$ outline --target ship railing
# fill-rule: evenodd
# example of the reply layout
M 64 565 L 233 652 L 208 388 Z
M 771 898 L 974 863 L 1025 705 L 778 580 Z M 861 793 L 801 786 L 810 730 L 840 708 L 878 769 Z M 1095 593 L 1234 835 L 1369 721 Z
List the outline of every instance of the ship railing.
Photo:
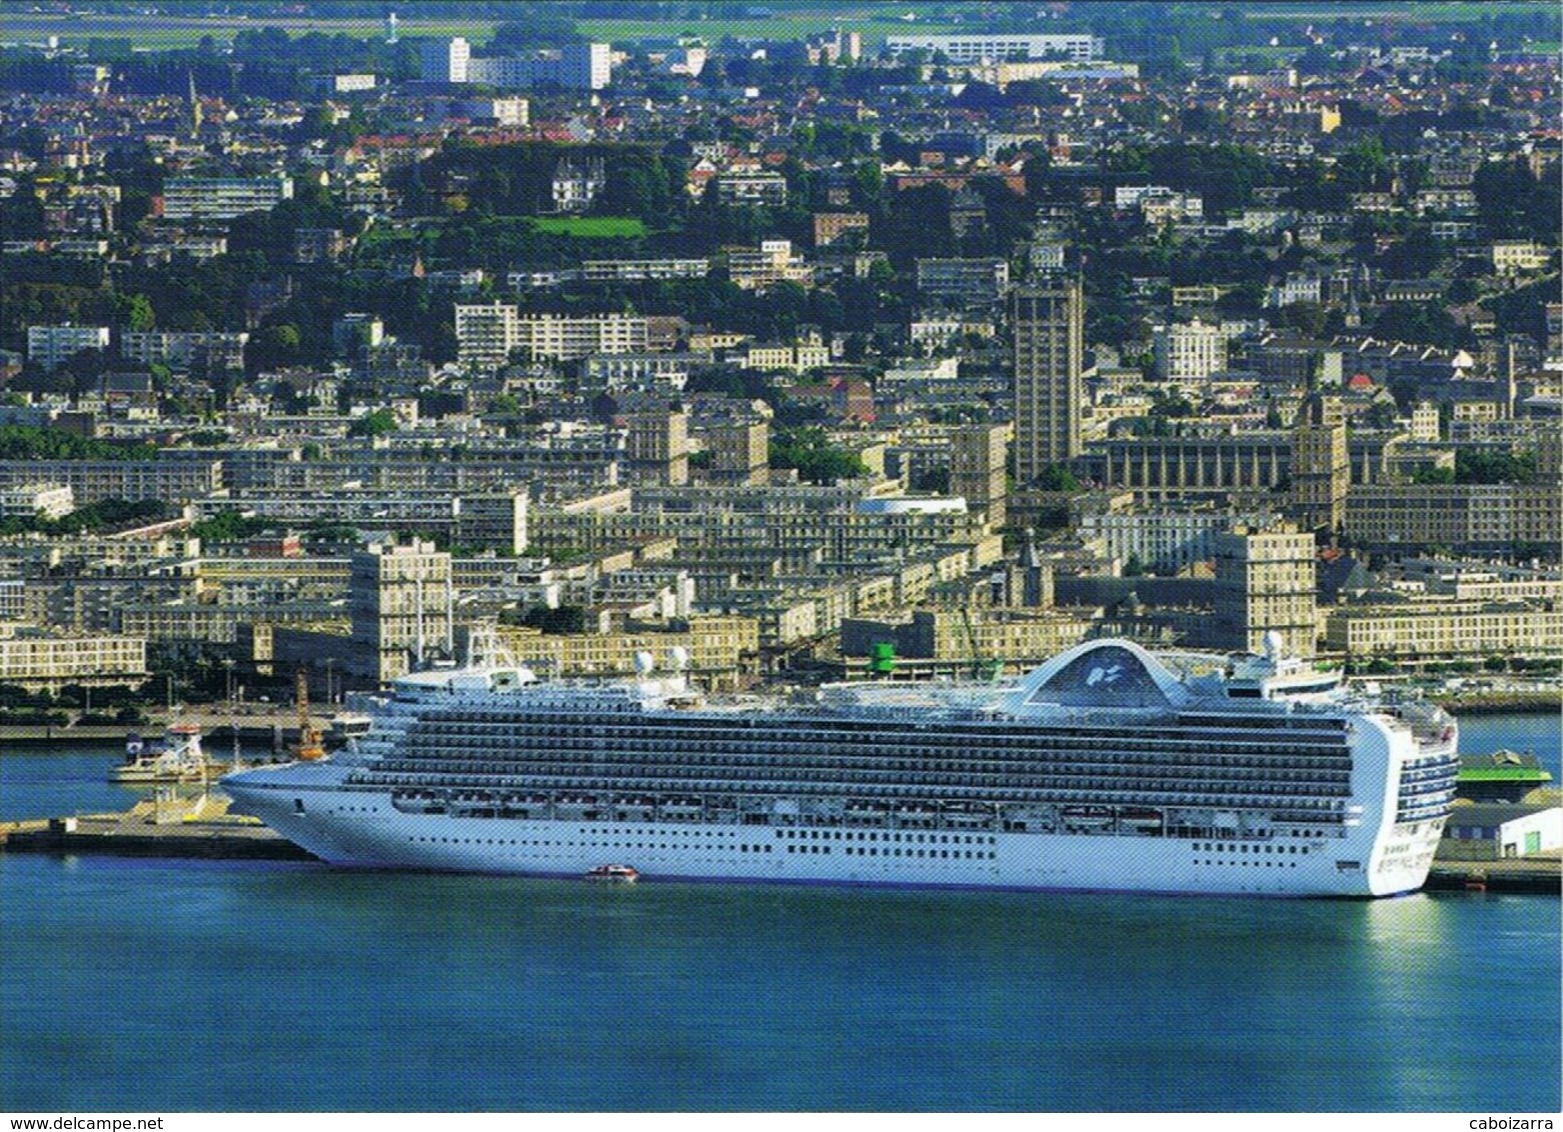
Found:
M 1340 798 L 1296 798 L 1283 795 L 1222 792 L 1044 788 L 975 791 L 967 788 L 917 785 L 875 787 L 875 797 L 912 803 L 960 802 L 984 804 L 1019 803 L 1085 804 L 1153 807 L 1194 806 L 1247 810 L 1305 812 L 1315 816 L 1341 813 L 1344 804 Z M 745 783 L 671 779 L 646 779 L 616 782 L 597 776 L 509 777 L 503 780 L 478 776 L 446 776 L 393 784 L 428 788 L 598 792 L 629 791 L 722 797 L 752 793 L 752 787 Z M 771 783 L 777 797 L 848 798 L 862 786 L 823 785 L 813 780 Z M 390 783 L 361 783 L 360 789 L 384 789 Z

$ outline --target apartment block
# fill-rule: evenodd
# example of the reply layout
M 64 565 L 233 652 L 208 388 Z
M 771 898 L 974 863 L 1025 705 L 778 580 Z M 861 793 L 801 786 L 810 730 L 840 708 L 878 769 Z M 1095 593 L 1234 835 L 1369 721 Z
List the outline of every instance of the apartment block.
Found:
M 1402 660 L 1453 657 L 1487 658 L 1492 656 L 1557 657 L 1563 654 L 1563 610 L 1551 602 L 1509 602 L 1453 601 L 1446 600 L 1390 605 L 1347 605 L 1326 612 L 1324 636 L 1328 649 L 1358 658 L 1375 657 Z
M 291 177 L 278 175 L 252 178 L 234 177 L 218 178 L 176 177 L 166 180 L 163 190 L 162 217 L 167 220 L 198 221 L 230 220 L 250 212 L 269 211 L 284 200 L 293 199 L 294 187 Z
M 1208 324 L 1196 319 L 1189 323 L 1176 323 L 1156 328 L 1154 332 L 1155 367 L 1158 375 L 1164 380 L 1176 382 L 1200 382 L 1212 374 L 1226 369 L 1228 364 L 1228 338 L 1219 325 Z
M 1010 284 L 1009 263 L 1002 259 L 977 258 L 973 259 L 916 259 L 916 282 L 919 290 L 930 296 L 954 300 L 970 305 L 995 303 L 1002 299 Z
M 780 282 L 795 282 L 806 286 L 812 282 L 813 269 L 794 253 L 791 242 L 785 239 L 763 240 L 758 249 L 732 249 L 726 254 L 729 276 L 736 286 L 746 290 L 762 291 Z
M 0 490 L 39 481 L 58 483 L 70 487 L 77 507 L 111 499 L 138 500 L 155 499 L 173 503 L 182 503 L 207 496 L 222 488 L 222 461 L 202 458 L 181 458 L 171 453 L 166 453 L 155 459 L 139 460 L 0 460 Z
M 818 248 L 827 247 L 835 243 L 850 232 L 860 232 L 867 233 L 869 226 L 869 216 L 862 212 L 828 212 L 813 214 L 814 247 Z
M 149 678 L 146 662 L 146 639 L 116 635 L 67 636 L 28 629 L 12 629 L 0 633 L 0 683 L 19 685 L 31 692 L 57 691 L 71 684 L 92 687 L 129 685 L 137 688 Z
M 107 327 L 76 326 L 69 324 L 58 325 L 35 325 L 27 328 L 27 354 L 28 360 L 49 371 L 55 370 L 76 354 L 85 350 L 108 350 L 111 330 Z
M 222 370 L 241 370 L 244 363 L 243 353 L 250 336 L 245 331 L 229 332 L 132 331 L 123 329 L 119 334 L 119 352 L 125 359 L 146 365 L 161 364 L 177 369 L 200 367 Z
M 1315 540 L 1312 533 L 1283 526 L 1255 531 L 1241 526 L 1216 536 L 1217 621 L 1229 646 L 1257 654 L 1264 652 L 1264 637 L 1272 631 L 1280 634 L 1287 656 L 1312 657 L 1315 653 L 1317 629 Z
M 742 173 L 730 172 L 715 177 L 715 182 L 718 202 L 726 205 L 749 204 L 777 206 L 786 204 L 788 195 L 786 179 L 779 173 L 765 172 Z
M 943 56 L 955 63 L 970 63 L 999 61 L 1016 57 L 1038 59 L 1060 56 L 1075 60 L 1095 60 L 1105 57 L 1106 45 L 1102 38 L 1084 34 L 985 34 L 966 35 L 933 34 L 929 35 L 888 35 L 884 47 L 892 55 L 920 52 Z
M 502 88 L 511 88 L 552 85 L 566 89 L 596 91 L 609 86 L 612 80 L 612 49 L 609 43 L 594 42 L 566 45 L 560 48 L 540 50 L 527 55 L 495 58 L 478 57 L 467 59 L 464 79 L 451 78 L 445 81 L 479 83 Z
M 0 488 L 0 518 L 39 518 L 47 520 L 59 519 L 75 509 L 74 495 L 70 485 L 54 482 L 33 482 Z
M 414 670 L 439 655 L 454 656 L 453 592 L 450 554 L 436 551 L 432 543 L 417 541 L 404 545 L 378 544 L 351 556 L 349 608 L 353 654 L 347 665 L 354 675 L 384 684 Z

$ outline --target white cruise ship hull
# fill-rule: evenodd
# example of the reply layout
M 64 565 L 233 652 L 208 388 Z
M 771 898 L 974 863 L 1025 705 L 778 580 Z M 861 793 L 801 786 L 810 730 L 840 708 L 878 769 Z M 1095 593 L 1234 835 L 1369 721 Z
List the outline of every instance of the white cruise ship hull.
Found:
M 332 865 L 578 878 L 606 862 L 628 862 L 647 881 L 709 881 L 1267 896 L 1379 897 L 1414 891 L 1423 885 L 1440 833 L 1432 823 L 1395 830 L 1381 840 L 1361 829 L 1342 839 L 1279 839 L 1266 843 L 1127 835 L 829 829 L 685 823 L 497 819 L 402 813 L 383 795 L 287 783 L 289 767 L 271 771 L 278 781 L 259 786 L 265 772 L 252 772 L 246 786 L 229 785 L 238 811 L 254 814 L 289 839 Z
M 535 689 L 504 667 L 409 675 L 382 704 L 369 734 L 334 759 L 249 771 L 222 780 L 237 808 L 335 865 L 580 877 L 609 864 L 630 866 L 647 879 L 1299 896 L 1382 896 L 1416 890 L 1424 881 L 1454 792 L 1456 735 L 1448 717 L 1407 709 L 1398 715 L 1257 698 L 1263 686 L 1238 683 L 1233 697 L 1222 680 L 1190 670 L 1178 676 L 1130 643 L 1095 640 L 1058 656 L 1014 686 L 912 690 L 891 685 L 826 689 L 812 707 L 741 700 L 704 706 L 681 679 Z

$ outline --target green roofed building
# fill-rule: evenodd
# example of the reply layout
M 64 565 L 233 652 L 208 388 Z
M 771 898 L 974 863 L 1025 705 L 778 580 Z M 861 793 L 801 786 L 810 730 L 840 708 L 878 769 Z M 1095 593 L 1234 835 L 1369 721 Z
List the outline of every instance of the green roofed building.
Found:
M 1535 755 L 1530 752 L 1519 753 L 1508 750 L 1500 750 L 1489 754 L 1462 756 L 1457 781 L 1457 797 L 1480 802 L 1519 802 L 1534 789 L 1552 785 L 1553 775 L 1540 765 Z

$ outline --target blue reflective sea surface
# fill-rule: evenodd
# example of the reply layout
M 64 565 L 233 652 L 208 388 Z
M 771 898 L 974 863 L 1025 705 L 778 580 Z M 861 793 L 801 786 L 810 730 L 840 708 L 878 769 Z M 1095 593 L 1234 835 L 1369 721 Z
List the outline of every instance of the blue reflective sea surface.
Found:
M 508 878 L 345 872 L 307 865 L 0 856 L 0 1110 L 30 1110 L 1266 1110 L 1557 1111 L 1560 1105 L 1559 900 L 1534 896 L 1418 896 L 1379 902 L 1269 901 L 646 884 L 623 888 Z M 39 780 L 77 756 L 0 757 L 0 806 L 12 817 L 18 780 Z

